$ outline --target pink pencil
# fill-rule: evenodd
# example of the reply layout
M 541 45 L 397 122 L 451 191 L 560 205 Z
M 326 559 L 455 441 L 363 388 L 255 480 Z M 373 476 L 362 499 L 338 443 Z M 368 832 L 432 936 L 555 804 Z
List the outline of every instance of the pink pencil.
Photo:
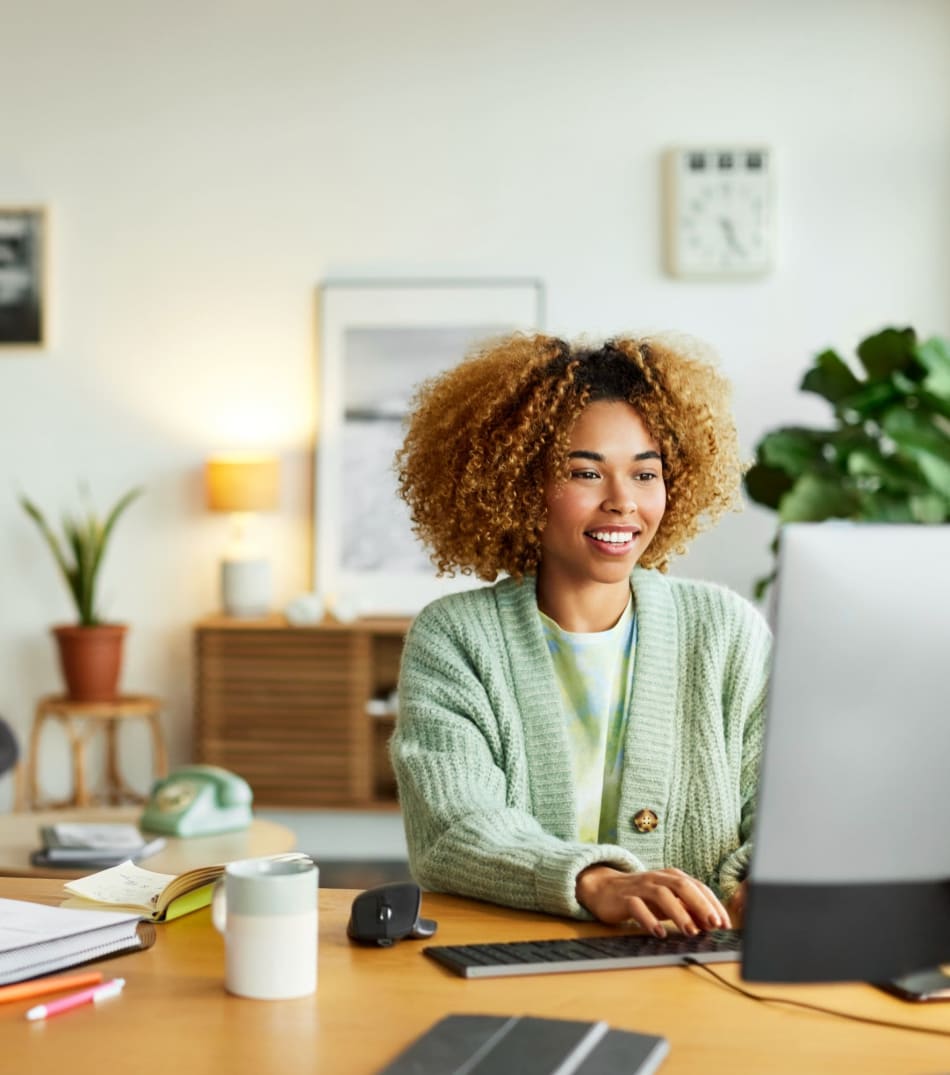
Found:
M 125 984 L 125 980 L 117 977 L 102 985 L 70 994 L 62 998 L 29 1009 L 26 1014 L 27 1020 L 40 1020 L 72 1009 L 88 1003 L 97 1003 L 102 1000 L 118 995 L 122 990 Z

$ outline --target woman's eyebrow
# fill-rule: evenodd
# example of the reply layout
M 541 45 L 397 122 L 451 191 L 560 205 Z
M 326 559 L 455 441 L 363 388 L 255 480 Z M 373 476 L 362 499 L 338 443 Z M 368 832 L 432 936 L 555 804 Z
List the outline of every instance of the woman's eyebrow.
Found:
M 606 458 L 603 454 L 591 451 L 583 450 L 569 452 L 569 458 L 587 459 L 598 462 L 605 462 Z M 648 450 L 634 455 L 632 460 L 639 461 L 652 458 L 662 461 L 660 453 L 652 450 Z

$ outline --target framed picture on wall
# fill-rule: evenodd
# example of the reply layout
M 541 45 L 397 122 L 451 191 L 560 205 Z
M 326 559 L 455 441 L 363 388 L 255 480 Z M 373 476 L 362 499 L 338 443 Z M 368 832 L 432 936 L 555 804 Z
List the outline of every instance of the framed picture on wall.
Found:
M 398 497 L 393 461 L 403 435 L 403 420 L 415 388 L 424 380 L 458 363 L 477 341 L 515 331 L 541 329 L 544 313 L 544 290 L 540 282 L 529 278 L 423 281 L 329 280 L 319 287 L 319 394 L 316 460 L 314 587 L 330 609 L 341 615 L 411 615 L 440 594 L 477 585 L 472 578 L 439 579 L 425 549 L 412 533 L 408 509 Z
M 46 310 L 45 280 L 46 212 L 42 207 L 0 207 L 0 347 L 35 347 L 44 345 Z

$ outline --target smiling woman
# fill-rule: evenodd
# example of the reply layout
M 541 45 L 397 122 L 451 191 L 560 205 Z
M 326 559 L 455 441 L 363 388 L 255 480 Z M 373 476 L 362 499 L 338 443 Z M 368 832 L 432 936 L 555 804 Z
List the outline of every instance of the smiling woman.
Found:
M 393 754 L 413 875 L 430 888 L 553 913 L 618 922 L 633 919 L 662 936 L 668 920 L 689 934 L 726 924 L 742 900 L 749 853 L 770 641 L 764 622 L 750 604 L 719 586 L 666 577 L 668 562 L 695 534 L 736 503 L 741 473 L 727 384 L 701 345 L 660 339 L 616 339 L 594 349 L 545 336 L 514 336 L 488 344 L 417 394 L 396 468 L 416 528 L 441 571 L 472 573 L 496 585 L 440 599 L 417 616 L 404 649 Z
M 551 477 L 545 485 L 546 523 L 542 532 L 537 598 L 539 609 L 569 631 L 599 631 L 611 628 L 629 600 L 629 575 L 653 539 L 665 513 L 666 496 L 661 453 L 636 410 L 629 403 L 600 401 L 589 404 L 579 415 L 570 437 L 569 478 Z M 608 596 L 608 587 L 616 596 L 612 603 Z

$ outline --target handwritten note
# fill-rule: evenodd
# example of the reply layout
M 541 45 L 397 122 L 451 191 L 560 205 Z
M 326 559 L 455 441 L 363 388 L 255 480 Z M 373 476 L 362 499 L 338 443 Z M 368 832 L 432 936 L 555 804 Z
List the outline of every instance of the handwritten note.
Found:
M 84 899 L 102 903 L 140 908 L 150 912 L 156 905 L 163 890 L 175 879 L 175 875 L 165 874 L 141 868 L 128 861 L 119 865 L 80 879 L 68 882 L 65 886 L 68 891 Z

